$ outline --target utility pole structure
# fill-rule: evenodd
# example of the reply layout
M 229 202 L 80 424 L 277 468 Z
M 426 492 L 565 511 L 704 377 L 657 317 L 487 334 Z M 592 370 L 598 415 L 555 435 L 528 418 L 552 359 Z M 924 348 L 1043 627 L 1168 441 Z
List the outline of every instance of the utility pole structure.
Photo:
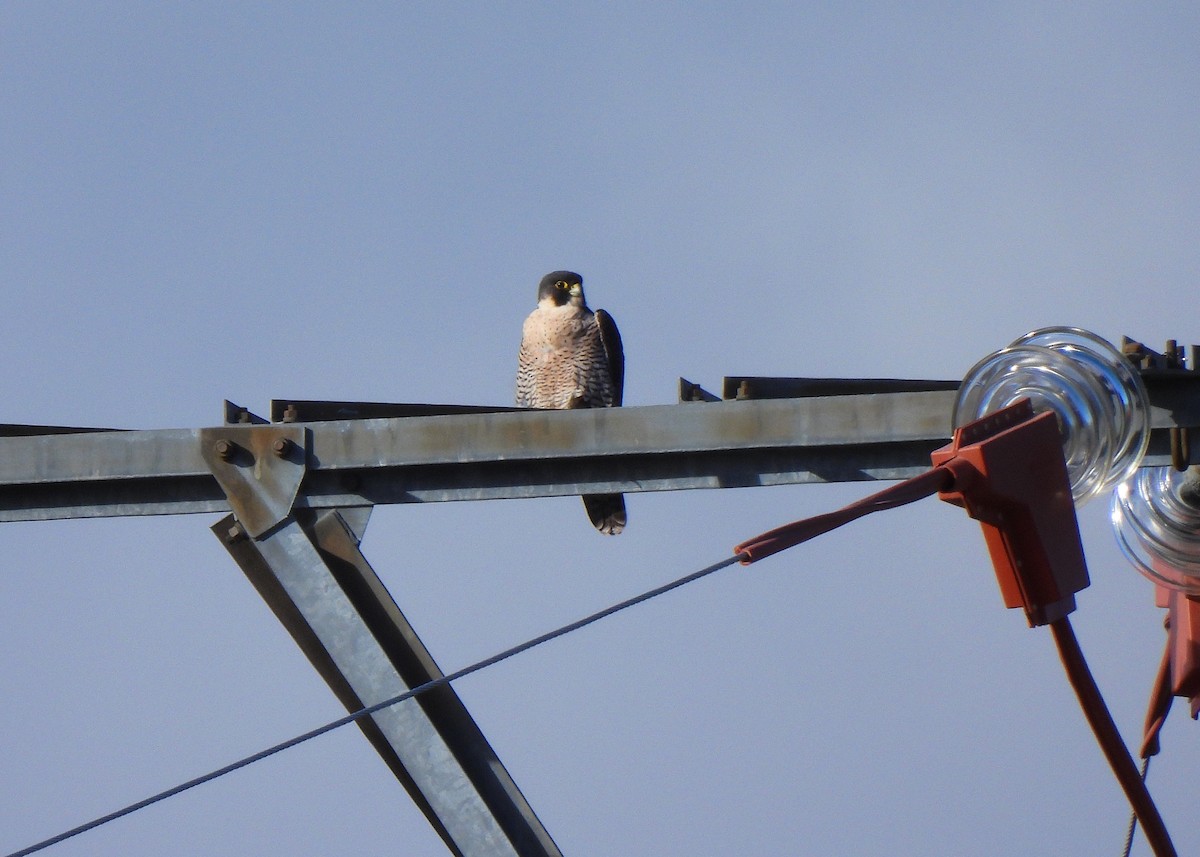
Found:
M 931 452 L 948 442 L 957 382 L 923 381 L 727 378 L 720 398 L 681 380 L 679 404 L 590 410 L 542 411 L 451 406 L 289 401 L 273 402 L 269 421 L 227 402 L 224 426 L 196 429 L 129 431 L 0 425 L 0 522 L 166 514 L 224 514 L 212 530 L 347 709 L 357 712 L 443 675 L 358 547 L 374 505 L 851 481 L 907 479 L 929 468 Z M 453 689 L 445 685 L 358 720 L 363 732 L 455 855 L 549 857 L 561 853 Z M 1156 385 L 1149 375 L 1151 442 L 1143 467 L 1172 463 L 1172 435 L 1200 426 L 1200 389 L 1193 380 Z

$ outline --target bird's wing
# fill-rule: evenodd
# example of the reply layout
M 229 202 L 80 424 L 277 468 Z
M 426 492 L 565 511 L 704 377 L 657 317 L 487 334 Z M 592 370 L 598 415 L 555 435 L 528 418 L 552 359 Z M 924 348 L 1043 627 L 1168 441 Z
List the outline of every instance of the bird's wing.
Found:
M 621 406 L 623 398 L 624 366 L 624 358 L 622 341 L 614 320 L 607 312 L 601 309 L 594 312 L 600 335 L 602 344 L 604 348 L 614 389 L 614 406 Z

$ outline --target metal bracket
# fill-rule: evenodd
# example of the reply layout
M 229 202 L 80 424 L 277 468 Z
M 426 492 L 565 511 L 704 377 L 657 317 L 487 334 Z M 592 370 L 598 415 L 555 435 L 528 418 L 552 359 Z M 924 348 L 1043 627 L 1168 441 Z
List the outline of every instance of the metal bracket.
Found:
M 306 470 L 307 454 L 306 431 L 301 425 L 238 425 L 201 429 L 199 435 L 202 457 L 226 495 L 237 519 L 248 535 L 257 538 L 282 522 L 290 515 Z
M 1185 471 L 1192 463 L 1190 431 L 1196 427 L 1195 392 L 1200 373 L 1200 349 L 1197 345 L 1183 346 L 1173 339 L 1167 340 L 1161 354 L 1137 341 L 1123 336 L 1122 351 L 1139 370 L 1153 401 L 1168 408 L 1176 424 L 1168 426 L 1170 464 L 1176 471 Z
M 293 424 L 253 425 L 244 422 L 198 432 L 202 456 L 235 513 L 214 525 L 213 530 L 337 696 L 352 712 L 443 676 L 358 547 L 372 509 L 369 505 L 318 514 L 294 507 L 311 452 L 308 428 Z M 382 709 L 358 724 L 452 852 L 460 857 L 562 857 L 559 851 L 452 688 L 442 685 L 425 695 Z

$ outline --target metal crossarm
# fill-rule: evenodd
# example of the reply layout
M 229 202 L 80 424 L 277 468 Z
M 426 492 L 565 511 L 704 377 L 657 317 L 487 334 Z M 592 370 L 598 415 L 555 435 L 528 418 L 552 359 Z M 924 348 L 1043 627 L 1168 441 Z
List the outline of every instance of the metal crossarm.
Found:
M 493 412 L 291 423 L 309 436 L 307 475 L 296 505 L 316 509 L 379 504 L 511 498 L 908 478 L 927 466 L 929 452 L 949 439 L 953 391 L 932 391 L 710 402 L 598 410 Z M 206 463 L 201 429 L 114 431 L 0 437 L 0 522 L 59 518 L 228 512 L 231 508 Z M 1196 395 L 1175 386 L 1152 391 L 1152 443 L 1146 466 L 1170 463 L 1169 428 L 1200 426 Z
M 524 497 L 781 484 L 820 481 L 904 478 L 927 464 L 929 451 L 948 439 L 951 392 L 893 394 L 655 406 L 568 412 L 524 411 L 290 423 L 308 436 L 307 476 L 297 499 L 298 506 L 316 509 L 377 504 Z M 207 464 L 204 430 L 182 429 L 40 435 L 0 438 L 0 521 L 230 511 L 230 505 Z M 273 427 L 246 425 L 245 431 L 268 431 Z

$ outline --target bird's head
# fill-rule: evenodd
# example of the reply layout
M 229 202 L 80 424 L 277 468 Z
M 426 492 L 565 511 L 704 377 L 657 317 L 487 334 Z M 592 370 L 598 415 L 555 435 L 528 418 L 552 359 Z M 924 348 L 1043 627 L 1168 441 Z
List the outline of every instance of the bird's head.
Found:
M 538 293 L 538 304 L 548 303 L 554 306 L 561 306 L 569 304 L 584 306 L 585 302 L 582 287 L 582 279 L 579 274 L 569 271 L 562 270 L 552 272 L 543 277 L 540 283 Z

